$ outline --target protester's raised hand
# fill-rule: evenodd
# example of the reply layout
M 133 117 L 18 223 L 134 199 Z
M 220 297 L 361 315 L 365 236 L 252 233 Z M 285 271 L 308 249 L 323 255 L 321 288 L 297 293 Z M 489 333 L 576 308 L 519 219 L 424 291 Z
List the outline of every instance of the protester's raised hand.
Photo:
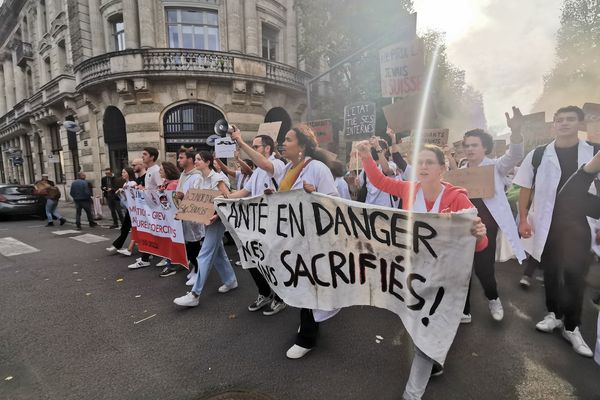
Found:
M 217 221 L 218 217 L 218 216 L 219 215 L 215 214 L 210 218 L 208 226 L 209 225 L 210 225 Z
M 236 127 L 234 125 L 234 130 L 231 134 L 231 139 L 237 142 L 240 142 L 242 139 L 241 131 Z
M 392 144 L 396 144 L 396 136 L 394 131 L 388 126 L 386 130 L 386 133 L 390 138 Z
M 506 120 L 507 121 L 507 125 L 511 130 L 514 133 L 520 133 L 523 125 L 523 116 L 519 108 L 514 106 L 512 108 L 513 115 L 512 119 L 507 111 L 505 114 Z
M 531 237 L 533 235 L 533 231 L 532 226 L 526 221 L 524 221 L 519 223 L 519 233 L 521 237 L 526 239 Z
M 359 142 L 356 146 L 356 150 L 358 151 L 360 157 L 366 157 L 371 156 L 371 151 L 370 153 L 371 145 L 371 144 L 369 140 L 364 140 Z
M 305 181 L 303 181 L 303 187 L 306 192 L 310 194 L 311 193 L 315 192 L 316 190 L 315 186 Z
M 376 149 L 376 151 L 380 151 L 381 149 L 381 147 L 379 143 L 379 139 L 377 136 L 373 136 L 369 138 L 369 140 L 370 146 Z
M 482 223 L 481 218 L 478 217 L 473 220 L 473 223 L 471 229 L 471 234 L 479 241 L 483 239 L 486 236 L 487 232 L 486 226 Z

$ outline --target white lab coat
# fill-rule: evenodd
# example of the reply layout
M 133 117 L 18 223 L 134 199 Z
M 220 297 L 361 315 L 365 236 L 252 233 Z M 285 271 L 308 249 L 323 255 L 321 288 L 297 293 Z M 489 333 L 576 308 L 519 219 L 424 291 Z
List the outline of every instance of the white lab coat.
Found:
M 386 207 L 397 208 L 398 206 L 398 200 L 394 200 L 393 196 L 381 190 L 376 187 L 367 179 L 367 194 L 365 204 L 378 205 Z M 359 185 L 362 186 L 366 177 L 364 170 L 359 176 Z M 397 165 L 392 161 L 388 161 L 389 166 L 393 171 L 397 171 Z M 378 164 L 379 169 L 382 170 L 382 167 Z M 393 177 L 397 180 L 397 175 Z
M 561 175 L 561 169 L 555 147 L 555 141 L 552 141 L 546 148 L 537 171 L 536 181 L 532 205 L 528 215 L 528 221 L 533 229 L 532 238 L 522 239 L 524 250 L 539 262 L 549 233 L 558 186 Z M 530 151 L 525 158 L 515 177 L 513 183 L 525 188 L 531 188 L 533 177 L 532 159 L 534 151 Z M 588 162 L 593 156 L 593 147 L 581 139 L 578 145 L 578 168 Z
M 502 157 L 495 159 L 485 158 L 478 166 L 495 165 L 495 172 L 494 179 L 495 193 L 493 197 L 483 199 L 484 204 L 486 205 L 497 224 L 511 246 L 513 252 L 520 263 L 527 257 L 520 241 L 517 227 L 505 193 L 504 184 L 504 177 L 523 159 L 524 153 L 524 144 L 511 144 L 507 152 Z

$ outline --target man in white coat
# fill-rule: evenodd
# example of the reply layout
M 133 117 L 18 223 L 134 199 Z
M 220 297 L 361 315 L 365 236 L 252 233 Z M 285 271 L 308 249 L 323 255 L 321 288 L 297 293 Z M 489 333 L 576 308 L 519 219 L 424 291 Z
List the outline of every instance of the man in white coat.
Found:
M 550 332 L 561 327 L 563 337 L 570 342 L 576 353 L 592 358 L 592 351 L 583 339 L 579 331 L 582 296 L 576 295 L 585 288 L 573 282 L 583 280 L 572 277 L 574 271 L 566 269 L 564 265 L 557 265 L 552 250 L 560 246 L 556 244 L 569 239 L 552 229 L 554 222 L 562 217 L 554 213 L 557 193 L 568 179 L 581 166 L 592 159 L 594 150 L 593 146 L 578 138 L 578 131 L 583 128 L 584 114 L 581 108 L 574 106 L 560 108 L 554 115 L 554 127 L 556 134 L 556 139 L 545 147 L 530 152 L 525 158 L 513 182 L 520 186 L 519 207 L 519 229 L 525 249 L 533 258 L 539 261 L 544 273 L 547 314 L 544 319 L 536 324 L 536 329 L 542 332 Z M 535 151 L 544 151 L 536 173 L 533 163 Z M 583 265 L 576 274 L 582 274 L 585 269 Z M 587 262 L 582 259 L 581 263 Z
M 496 240 L 499 229 L 504 233 L 518 261 L 522 262 L 526 257 L 518 235 L 517 227 L 504 190 L 504 178 L 523 159 L 524 153 L 523 138 L 521 134 L 522 120 L 522 115 L 518 108 L 513 107 L 513 119 L 506 113 L 507 124 L 511 129 L 510 144 L 506 154 L 497 159 L 491 159 L 487 156 L 492 153 L 494 142 L 492 136 L 479 128 L 465 133 L 463 141 L 463 145 L 467 162 L 462 168 L 469 168 L 490 165 L 495 165 L 494 180 L 495 192 L 493 197 L 482 199 L 472 198 L 471 201 L 478 210 L 478 215 L 486 226 L 489 243 L 487 248 L 483 251 L 475 253 L 474 260 L 474 270 L 482 285 L 487 299 L 492 318 L 497 321 L 502 321 L 504 314 L 502 304 L 499 298 L 495 276 Z M 471 322 L 469 297 L 468 295 L 461 323 L 467 323 Z
M 265 191 L 276 192 L 279 184 L 284 175 L 285 164 L 280 160 L 275 157 L 275 144 L 273 139 L 267 135 L 259 135 L 254 138 L 251 146 L 244 142 L 240 131 L 236 128 L 230 137 L 237 143 L 240 149 L 246 153 L 257 167 L 255 171 L 241 189 L 228 195 L 231 198 L 241 198 L 251 196 L 259 196 L 265 193 Z M 252 312 L 258 311 L 267 305 L 267 309 L 262 314 L 268 316 L 274 315 L 285 309 L 286 305 L 279 296 L 271 290 L 270 285 L 257 268 L 251 268 L 249 271 L 257 287 L 259 293 L 256 301 L 248 306 L 248 310 Z

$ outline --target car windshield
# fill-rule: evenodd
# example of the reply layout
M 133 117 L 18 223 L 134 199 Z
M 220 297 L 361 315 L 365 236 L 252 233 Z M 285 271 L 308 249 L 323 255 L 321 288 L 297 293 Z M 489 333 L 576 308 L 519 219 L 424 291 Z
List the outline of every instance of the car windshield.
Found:
M 0 188 L 0 192 L 1 194 L 10 195 L 32 195 L 34 192 L 34 188 L 29 186 L 12 186 L 8 187 Z

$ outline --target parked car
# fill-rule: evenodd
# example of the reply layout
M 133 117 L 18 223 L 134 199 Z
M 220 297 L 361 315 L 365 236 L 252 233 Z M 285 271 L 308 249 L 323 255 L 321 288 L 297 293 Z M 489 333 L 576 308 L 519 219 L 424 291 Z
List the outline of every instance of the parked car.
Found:
M 0 217 L 23 215 L 35 215 L 45 217 L 45 206 L 46 200 L 44 196 L 35 193 L 35 189 L 33 185 L 4 184 L 0 183 Z

